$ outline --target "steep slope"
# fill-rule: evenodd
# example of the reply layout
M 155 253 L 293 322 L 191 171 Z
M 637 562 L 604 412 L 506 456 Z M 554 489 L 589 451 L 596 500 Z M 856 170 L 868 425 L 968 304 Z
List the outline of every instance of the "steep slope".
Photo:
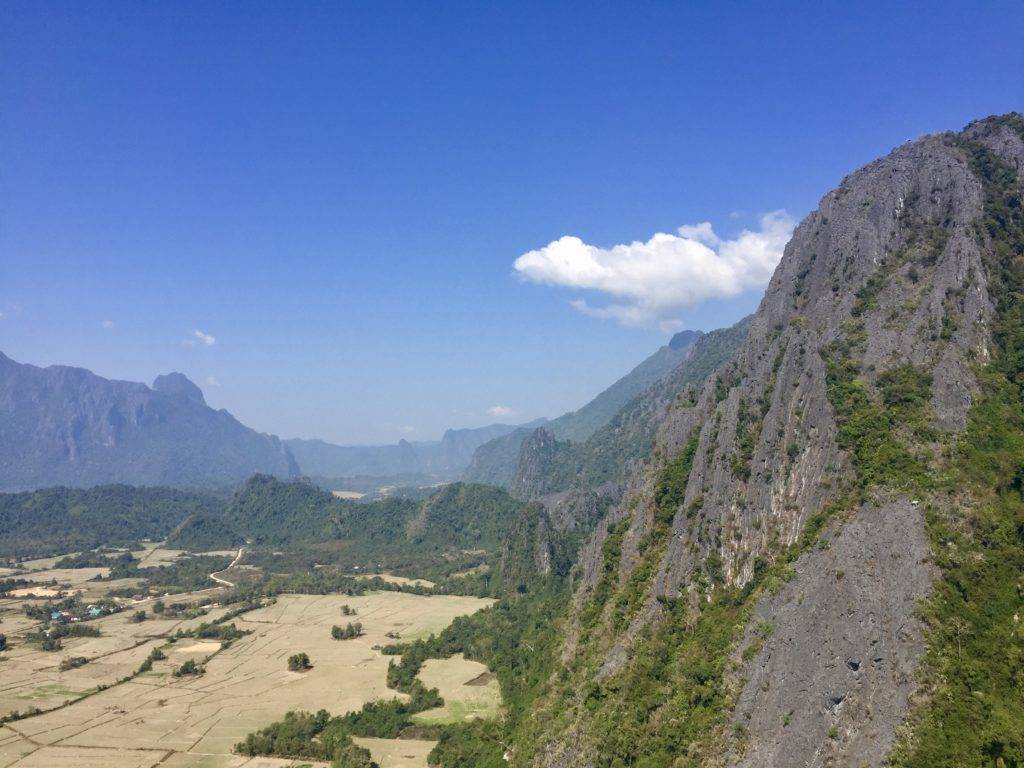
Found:
M 630 475 L 622 502 L 605 517 L 581 553 L 557 669 L 535 714 L 516 734 L 512 764 L 553 766 L 849 765 L 954 766 L 1016 765 L 1024 759 L 1024 718 L 1020 672 L 1024 643 L 1017 619 L 1024 605 L 1019 576 L 1024 565 L 1024 409 L 1021 398 L 1024 379 L 1024 118 L 1012 115 L 973 123 L 962 133 L 923 137 L 848 176 L 796 230 L 737 355 L 705 382 L 697 398 L 673 402 L 659 424 L 650 457 Z
M 516 426 L 503 424 L 496 424 L 478 428 L 446 430 L 439 444 L 417 444 L 417 448 L 423 458 L 424 465 L 432 472 L 441 472 L 445 473 L 460 472 L 468 466 L 477 448 L 486 443 L 521 428 L 531 429 L 546 423 L 546 419 L 540 418 L 524 424 Z
M 721 363 L 736 347 L 727 348 L 723 356 L 711 351 L 716 348 L 716 340 L 708 343 L 700 331 L 684 331 L 673 336 L 669 343 L 661 348 L 579 410 L 565 414 L 543 425 L 548 434 L 559 441 L 579 443 L 588 441 L 604 430 L 605 436 L 597 439 L 596 443 L 607 442 L 608 431 L 616 432 L 620 427 L 612 425 L 617 416 L 646 391 L 651 390 L 677 370 L 694 354 L 699 358 L 692 367 L 693 371 L 703 370 L 706 360 L 713 356 Z M 481 445 L 474 454 L 464 474 L 466 481 L 510 487 L 515 477 L 523 445 L 531 435 L 531 425 L 524 425 L 513 432 Z M 538 435 L 535 439 L 545 439 Z
M 140 383 L 107 380 L 84 369 L 59 366 L 41 368 L 16 362 L 0 353 L 0 490 L 19 490 L 58 485 L 87 486 L 108 483 L 129 483 L 138 485 L 209 486 L 238 482 L 257 470 L 286 477 L 297 475 L 297 466 L 288 451 L 276 437 L 255 432 L 241 424 L 225 410 L 214 410 L 205 405 L 200 389 L 179 373 L 157 378 L 152 389 Z
M 691 354 L 694 345 L 703 334 L 699 331 L 685 330 L 674 335 L 669 342 L 578 410 L 563 415 L 550 422 L 547 426 L 548 431 L 558 439 L 574 442 L 583 442 L 611 420 L 624 407 L 642 392 L 672 371 Z
M 522 446 L 534 430 L 520 427 L 507 435 L 491 440 L 478 447 L 474 453 L 469 464 L 463 474 L 463 479 L 467 482 L 486 484 L 508 488 L 514 478 Z
M 638 462 L 646 458 L 652 449 L 656 432 L 671 405 L 681 400 L 690 401 L 696 398 L 696 389 L 714 370 L 727 361 L 747 335 L 748 318 L 733 326 L 700 336 L 682 361 L 671 371 L 658 379 L 616 413 L 613 418 L 581 444 L 560 440 L 545 426 L 533 431 L 522 443 L 513 476 L 508 485 L 511 493 L 518 498 L 529 500 L 575 488 L 596 488 L 603 485 L 623 482 Z

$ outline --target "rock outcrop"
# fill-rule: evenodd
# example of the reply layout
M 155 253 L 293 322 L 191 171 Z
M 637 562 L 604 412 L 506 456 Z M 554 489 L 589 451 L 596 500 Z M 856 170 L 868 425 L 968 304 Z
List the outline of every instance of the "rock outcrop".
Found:
M 705 704 L 692 702 L 679 710 L 654 709 L 635 725 L 622 723 L 634 714 L 620 702 L 639 686 L 654 685 L 651 702 L 668 701 L 678 693 L 648 679 L 686 650 L 659 636 L 686 639 L 685 628 L 701 627 L 709 604 L 728 617 L 764 588 L 763 577 L 800 552 L 793 580 L 755 605 L 745 640 L 750 646 L 758 622 L 774 622 L 773 633 L 751 651 L 734 681 L 699 682 L 704 696 L 722 696 L 719 708 L 735 706 L 736 742 L 707 733 L 672 747 L 693 758 L 680 764 L 819 766 L 835 760 L 880 767 L 906 714 L 915 668 L 924 647 L 913 606 L 929 592 L 931 578 L 922 509 L 900 494 L 963 428 L 979 388 L 974 371 L 989 361 L 995 300 L 989 290 L 995 254 L 980 225 L 985 212 L 985 192 L 967 145 L 979 145 L 1019 173 L 1024 164 L 1024 123 L 1019 116 L 975 122 L 962 133 L 926 136 L 851 174 L 797 227 L 738 352 L 692 395 L 675 398 L 658 420 L 651 453 L 626 479 L 622 501 L 601 522 L 581 553 L 562 655 L 569 683 L 556 684 L 559 713 L 538 746 L 537 766 L 614 765 L 613 751 L 638 754 L 623 734 L 635 727 L 672 745 Z M 710 647 L 707 675 L 721 675 L 726 666 Z M 822 529 L 830 550 L 807 550 Z M 649 654 L 668 654 L 656 664 Z

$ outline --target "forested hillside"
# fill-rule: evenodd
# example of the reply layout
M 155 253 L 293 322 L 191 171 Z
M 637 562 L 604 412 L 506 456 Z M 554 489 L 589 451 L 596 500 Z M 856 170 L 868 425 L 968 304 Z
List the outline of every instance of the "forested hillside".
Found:
M 401 496 L 365 503 L 338 498 L 307 481 L 281 481 L 266 475 L 253 476 L 234 495 L 224 510 L 194 515 L 168 538 L 168 546 L 202 551 L 231 547 L 242 541 L 249 542 L 250 554 L 247 560 L 278 569 L 328 564 L 348 569 L 371 568 L 421 575 L 455 572 L 487 562 L 499 553 L 514 520 L 524 506 L 499 488 L 459 483 L 444 486 L 420 501 Z
M 608 423 L 632 400 L 674 370 L 693 353 L 694 346 L 701 338 L 703 332 L 686 330 L 673 335 L 668 344 L 661 347 L 624 376 L 576 411 L 564 414 L 543 426 L 561 441 L 583 442 Z
M 658 379 L 618 411 L 610 421 L 582 443 L 563 441 L 545 427 L 538 428 L 523 442 L 508 487 L 515 497 L 527 500 L 574 488 L 594 488 L 603 484 L 624 482 L 636 464 L 648 456 L 653 446 L 656 433 L 669 407 L 676 403 L 695 399 L 699 387 L 709 375 L 731 357 L 746 336 L 749 320 L 744 319 L 732 327 L 711 332 L 698 338 L 685 360 L 669 373 Z
M 41 557 L 95 548 L 101 546 L 124 547 L 146 539 L 161 540 L 192 515 L 215 516 L 222 514 L 227 502 L 227 495 L 162 488 L 138 488 L 125 485 L 109 485 L 85 489 L 59 487 L 35 491 L 0 495 L 0 557 L 11 558 Z

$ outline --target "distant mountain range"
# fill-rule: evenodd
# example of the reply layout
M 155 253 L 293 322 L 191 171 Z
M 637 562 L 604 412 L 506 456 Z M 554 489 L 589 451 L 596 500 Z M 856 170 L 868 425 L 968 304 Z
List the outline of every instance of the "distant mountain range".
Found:
M 517 470 L 522 446 L 534 430 L 541 426 L 549 436 L 561 441 L 583 443 L 611 423 L 618 413 L 642 393 L 673 372 L 692 355 L 695 344 L 705 335 L 699 331 L 686 330 L 675 334 L 670 341 L 577 411 L 567 413 L 547 423 L 526 425 L 483 443 L 472 456 L 464 475 L 466 481 L 510 487 Z
M 551 421 L 546 427 L 556 438 L 573 442 L 583 442 L 611 420 L 628 403 L 654 383 L 672 371 L 683 361 L 689 357 L 697 340 L 703 335 L 701 331 L 685 330 L 674 335 L 669 342 L 577 411 L 567 413 Z
M 373 479 L 406 483 L 412 478 L 420 478 L 422 483 L 455 480 L 464 475 L 473 482 L 507 485 L 515 471 L 521 445 L 528 434 L 542 425 L 560 440 L 581 442 L 605 425 L 632 399 L 674 369 L 689 355 L 694 343 L 702 334 L 698 331 L 684 331 L 677 334 L 665 345 L 577 411 L 567 413 L 551 421 L 542 418 L 520 425 L 495 424 L 474 429 L 448 429 L 440 441 L 414 442 L 402 440 L 395 444 L 378 446 L 341 446 L 318 440 L 293 439 L 284 441 L 295 457 L 304 474 L 321 479 Z
M 469 463 L 475 450 L 482 444 L 516 430 L 516 425 L 492 424 L 485 427 L 447 430 L 440 441 L 423 441 L 413 442 L 402 440 L 395 444 L 374 446 L 342 446 L 320 440 L 292 439 L 284 441 L 306 475 L 322 478 L 350 478 L 360 476 L 387 478 L 402 476 L 420 476 L 437 481 L 455 479 Z M 541 418 L 522 426 L 534 428 L 543 424 L 548 420 Z
M 85 369 L 57 365 L 44 368 L 16 362 L 0 353 L 0 490 L 15 491 L 50 486 L 90 486 L 107 483 L 201 487 L 238 483 L 257 471 L 285 478 L 298 476 L 301 472 L 290 451 L 277 437 L 256 432 L 241 423 L 228 412 L 207 407 L 200 389 L 179 372 L 158 377 L 151 388 L 141 383 L 105 379 Z
M 684 331 L 580 409 L 550 421 L 543 418 L 519 425 L 495 424 L 477 428 L 448 429 L 439 441 L 400 442 L 381 446 L 340 446 L 320 440 L 282 439 L 247 428 L 225 410 L 213 410 L 206 403 L 201 389 L 180 372 L 158 376 L 152 385 L 106 379 L 85 369 L 57 365 L 44 368 L 17 362 L 0 353 L 0 491 L 18 491 L 57 486 L 86 487 L 110 483 L 187 488 L 233 486 L 257 472 L 285 479 L 304 475 L 318 479 L 325 487 L 348 487 L 347 480 L 366 490 L 385 484 L 428 484 L 458 480 L 465 474 L 474 481 L 508 486 L 518 464 L 520 448 L 526 436 L 542 425 L 559 441 L 583 442 L 608 423 L 627 403 L 678 366 L 690 353 L 701 332 Z

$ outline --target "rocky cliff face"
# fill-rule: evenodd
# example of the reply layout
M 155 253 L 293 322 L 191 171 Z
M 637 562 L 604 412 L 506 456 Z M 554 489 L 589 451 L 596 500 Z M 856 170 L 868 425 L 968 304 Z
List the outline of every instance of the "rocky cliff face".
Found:
M 605 424 L 580 444 L 558 439 L 557 420 L 522 437 L 514 472 L 507 485 L 513 495 L 526 501 L 565 491 L 604 487 L 621 484 L 651 452 L 659 426 L 665 419 L 670 407 L 679 402 L 694 402 L 698 389 L 709 375 L 733 354 L 745 338 L 748 322 L 745 318 L 733 327 L 698 335 L 688 331 L 675 337 L 667 349 L 675 342 L 686 354 L 675 367 L 655 380 L 627 403 Z
M 557 441 L 548 429 L 540 427 L 528 435 L 522 444 L 515 474 L 509 487 L 510 493 L 517 498 L 532 499 L 557 489 L 559 470 L 559 466 L 569 460 L 571 445 Z
M 226 411 L 208 408 L 198 387 L 180 373 L 158 377 L 152 389 L 141 383 L 107 380 L 83 369 L 60 366 L 44 368 L 20 364 L 0 354 L 0 490 L 19 490 L 58 485 L 89 486 L 107 483 L 127 483 L 139 485 L 208 486 L 237 482 L 258 471 L 288 477 L 299 473 L 290 453 L 276 437 L 260 434 L 244 426 Z
M 1020 176 L 1024 161 L 1024 120 L 1013 116 L 977 122 L 960 134 L 932 135 L 904 145 L 846 178 L 796 230 L 738 352 L 690 398 L 675 399 L 660 419 L 649 458 L 628 477 L 622 501 L 603 520 L 582 552 L 562 656 L 566 672 L 551 686 L 549 720 L 527 762 L 548 766 L 663 765 L 882 766 L 906 714 L 924 641 L 913 607 L 930 592 L 932 579 L 924 511 L 957 520 L 949 500 L 925 495 L 966 426 L 979 392 L 978 375 L 992 356 L 998 272 L 1024 259 L 1018 247 L 997 244 L 1001 219 L 1020 215 Z M 1002 198 L 993 203 L 987 163 L 1003 175 Z

